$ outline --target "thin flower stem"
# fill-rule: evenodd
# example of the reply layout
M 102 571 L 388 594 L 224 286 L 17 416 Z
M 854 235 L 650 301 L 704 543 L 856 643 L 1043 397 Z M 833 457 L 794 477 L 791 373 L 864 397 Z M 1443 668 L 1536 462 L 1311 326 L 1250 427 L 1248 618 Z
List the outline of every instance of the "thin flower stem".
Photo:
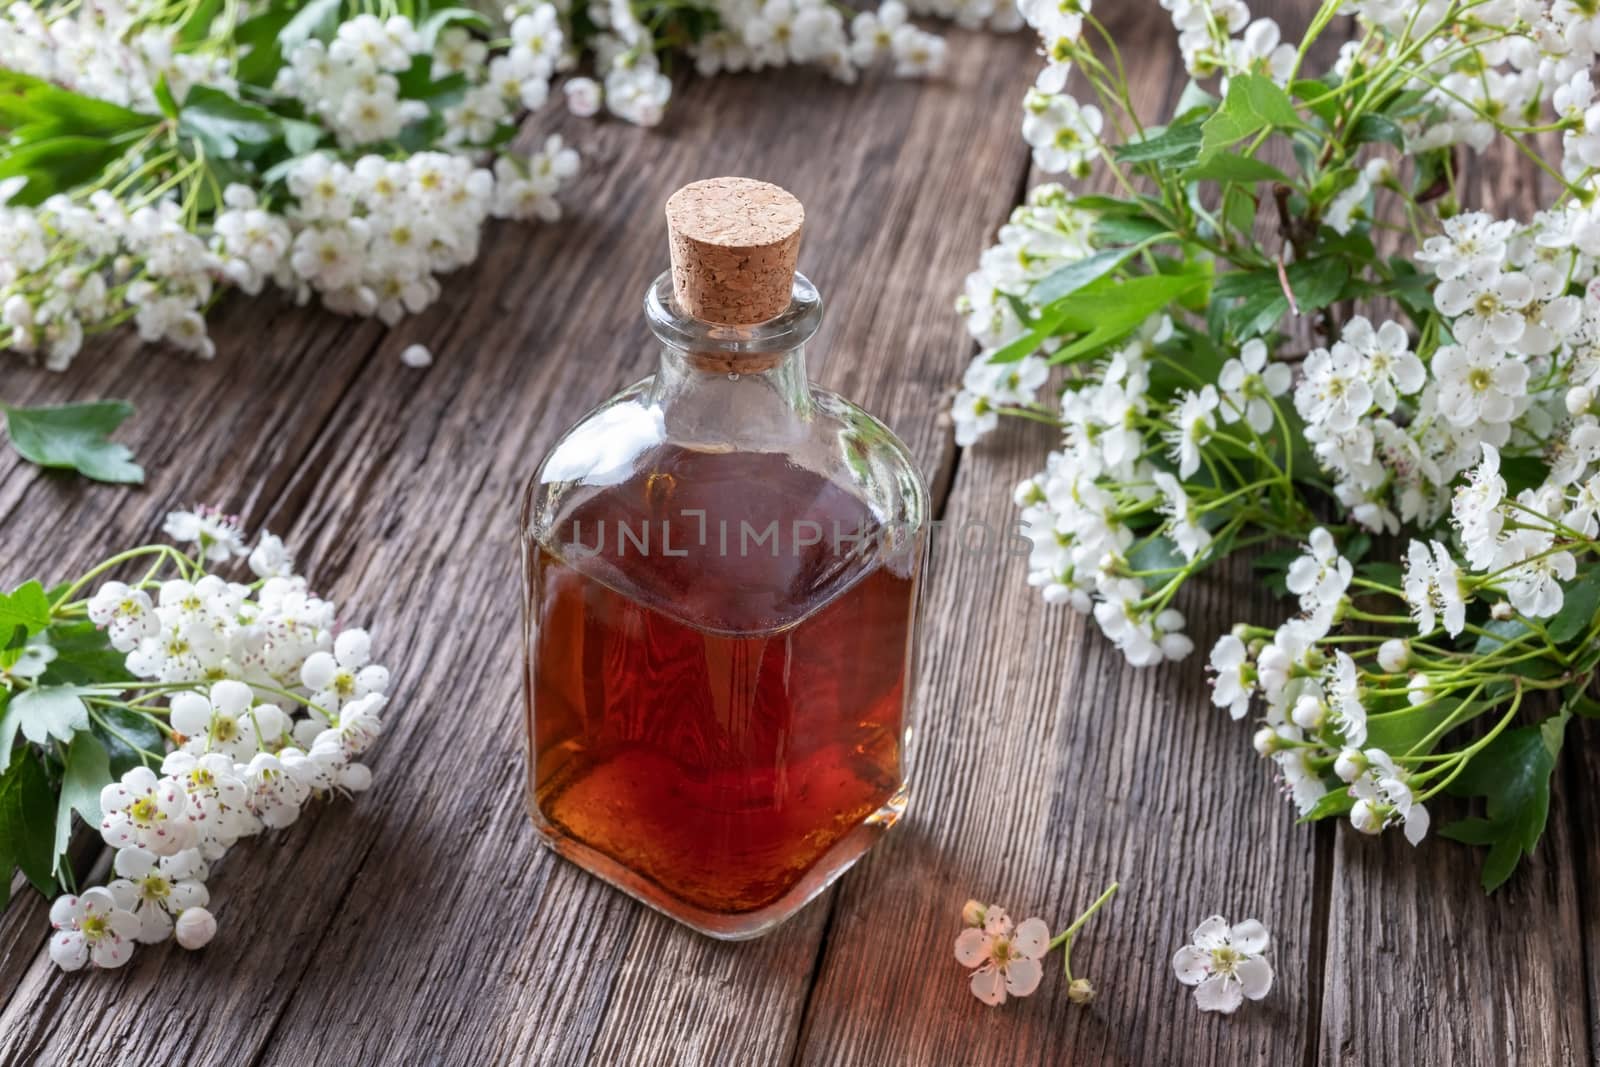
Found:
M 1067 980 L 1071 981 L 1070 957 L 1073 937 L 1119 889 L 1119 883 L 1113 882 L 1071 925 L 1049 942 L 1046 952 L 1059 948 L 1063 948 L 1063 967 Z

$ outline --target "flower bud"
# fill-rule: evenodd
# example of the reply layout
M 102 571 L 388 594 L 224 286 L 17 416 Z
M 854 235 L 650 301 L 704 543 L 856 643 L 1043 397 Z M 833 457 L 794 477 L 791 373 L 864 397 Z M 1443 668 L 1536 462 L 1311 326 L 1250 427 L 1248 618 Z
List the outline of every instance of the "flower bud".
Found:
M 1307 693 L 1299 697 L 1291 712 L 1291 718 L 1297 726 L 1308 731 L 1315 731 L 1321 728 L 1325 720 L 1326 709 L 1322 700 L 1315 695 Z
M 1365 834 L 1378 834 L 1382 828 L 1383 821 L 1372 803 L 1364 799 L 1356 801 L 1350 812 L 1351 823 L 1356 830 Z
M 986 907 L 976 900 L 968 900 L 962 910 L 962 919 L 965 926 L 972 927 L 981 927 L 985 921 Z
M 1588 410 L 1594 399 L 1593 391 L 1587 387 L 1577 386 L 1572 388 L 1566 393 L 1565 400 L 1566 409 L 1570 415 L 1577 416 Z
M 1415 706 L 1426 703 L 1433 699 L 1434 694 L 1429 687 L 1429 680 L 1427 676 L 1419 673 L 1413 676 L 1408 683 L 1408 689 L 1407 698 L 1410 705 Z
M 1391 639 L 1385 641 L 1380 645 L 1377 658 L 1380 665 L 1386 672 L 1397 673 L 1404 670 L 1409 660 L 1409 645 L 1402 639 Z
M 1506 621 L 1512 618 L 1514 613 L 1510 604 L 1505 601 L 1500 601 L 1491 606 L 1491 617 L 1497 621 Z
M 1070 983 L 1067 992 L 1068 999 L 1073 1003 L 1081 1005 L 1088 1004 L 1094 999 L 1095 991 L 1091 982 L 1083 978 L 1077 978 Z
M 1253 737 L 1253 745 L 1258 754 L 1262 756 L 1267 756 L 1278 750 L 1280 738 L 1279 734 L 1271 727 L 1262 727 L 1256 731 Z
M 211 941 L 217 932 L 217 922 L 210 912 L 202 907 L 190 907 L 181 912 L 174 925 L 175 939 L 185 949 L 194 950 L 203 947 Z
M 1335 762 L 1334 771 L 1343 782 L 1352 783 L 1368 769 L 1368 762 L 1365 756 L 1357 749 L 1347 748 L 1340 753 Z

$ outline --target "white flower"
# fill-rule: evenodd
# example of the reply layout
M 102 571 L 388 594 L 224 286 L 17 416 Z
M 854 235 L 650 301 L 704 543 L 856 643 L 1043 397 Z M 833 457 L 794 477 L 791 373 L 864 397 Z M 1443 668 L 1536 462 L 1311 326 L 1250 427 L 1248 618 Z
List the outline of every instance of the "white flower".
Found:
M 574 77 L 567 80 L 561 85 L 569 112 L 578 117 L 587 118 L 597 114 L 602 104 L 602 97 L 600 85 L 592 79 L 585 77 Z
M 1219 639 L 1211 652 L 1210 665 L 1215 673 L 1212 692 L 1212 701 L 1217 707 L 1227 708 L 1233 720 L 1241 720 L 1248 710 L 1250 700 L 1255 688 L 1255 670 L 1249 659 L 1247 647 L 1236 635 L 1228 634 Z
M 1338 551 L 1331 534 L 1323 526 L 1312 529 L 1304 553 L 1293 561 L 1287 573 L 1286 584 L 1289 591 L 1299 596 L 1301 608 L 1325 630 L 1331 623 L 1333 615 L 1353 577 L 1353 567 Z
M 1357 669 L 1351 657 L 1341 650 L 1334 653 L 1334 660 L 1327 668 L 1324 681 L 1328 696 L 1328 703 L 1334 722 L 1347 746 L 1358 747 L 1365 743 L 1367 735 L 1367 712 L 1362 702 Z
M 1453 318 L 1460 317 L 1452 329 L 1459 339 L 1469 342 L 1484 337 L 1489 338 L 1497 349 L 1513 345 L 1522 337 L 1527 323 L 1522 311 L 1534 298 L 1533 282 L 1523 273 L 1487 270 L 1442 281 L 1435 292 L 1435 304 L 1441 312 Z
M 173 511 L 167 515 L 163 530 L 167 536 L 181 543 L 192 543 L 198 548 L 201 558 L 208 562 L 222 563 L 246 552 L 238 517 L 224 514 L 217 509 L 199 506 L 189 511 Z
M 181 747 L 197 756 L 212 752 L 223 754 L 235 762 L 246 762 L 264 747 L 282 737 L 288 728 L 288 718 L 274 705 L 254 705 L 255 696 L 250 686 L 241 681 L 226 679 L 212 685 L 208 697 L 192 692 L 179 693 L 171 699 L 170 721 L 173 729 L 186 737 Z
M 291 773 L 278 756 L 263 752 L 256 755 L 242 769 L 242 777 L 249 793 L 248 798 L 250 809 L 266 827 L 278 829 L 291 825 L 297 818 L 308 791 L 305 785 Z
M 186 908 L 207 904 L 208 896 L 203 880 L 206 874 L 205 865 L 197 849 L 186 849 L 171 856 L 159 857 L 137 845 L 119 849 L 114 862 L 114 870 L 119 877 L 107 885 L 110 890 L 139 921 L 136 939 L 148 943 L 161 941 L 171 935 L 174 917 Z
M 1456 489 L 1452 505 L 1453 518 L 1461 534 L 1468 562 L 1474 567 L 1487 568 L 1498 552 L 1497 544 L 1505 519 L 1500 507 L 1506 492 L 1506 485 L 1499 473 L 1500 459 L 1498 450 L 1486 442 L 1481 445 L 1483 461 L 1471 472 L 1469 483 Z
M 1423 839 L 1430 825 L 1429 813 L 1416 799 L 1405 778 L 1390 756 L 1381 749 L 1369 748 L 1362 753 L 1364 768 L 1349 788 L 1350 795 L 1356 798 L 1351 810 L 1352 825 L 1360 832 L 1374 834 L 1397 822 L 1403 823 L 1406 840 L 1414 846 Z M 1352 761 L 1352 767 L 1360 765 Z
M 1443 222 L 1445 234 L 1428 238 L 1415 257 L 1418 261 L 1433 265 L 1434 273 L 1442 280 L 1457 279 L 1469 273 L 1478 273 L 1496 268 L 1504 260 L 1508 240 L 1515 229 L 1514 221 L 1496 221 L 1482 211 L 1458 215 Z
M 248 809 L 246 788 L 237 773 L 234 761 L 219 751 L 199 755 L 180 749 L 166 755 L 162 765 L 162 774 L 175 780 L 187 795 L 187 813 L 194 825 L 198 839 L 196 845 L 207 860 L 216 860 L 240 838 L 254 833 L 260 828 Z
M 281 577 L 289 575 L 293 569 L 293 556 L 279 537 L 263 531 L 258 539 L 257 545 L 251 552 L 248 559 L 248 564 L 252 572 L 259 578 Z
M 1308 425 L 1330 433 L 1344 433 L 1354 428 L 1358 420 L 1368 412 L 1374 400 L 1365 359 L 1354 346 L 1339 341 L 1331 349 L 1317 349 L 1309 353 L 1303 365 L 1303 379 L 1296 388 L 1294 398 L 1296 409 Z
M 1212 539 L 1210 532 L 1200 525 L 1186 493 L 1179 481 L 1168 472 L 1158 471 L 1151 476 L 1164 498 L 1163 511 L 1169 518 L 1167 529 L 1169 535 L 1187 561 L 1192 561 L 1208 547 Z
M 366 630 L 352 629 L 341 633 L 335 641 L 333 652 L 316 652 L 306 659 L 300 674 L 302 684 L 312 692 L 311 703 L 331 715 L 347 702 L 363 698 L 372 693 L 384 694 L 390 681 L 388 669 L 370 662 L 371 642 Z
M 118 905 L 111 891 L 103 887 L 94 887 L 79 895 L 65 895 L 54 901 L 50 910 L 50 921 L 55 932 L 50 939 L 49 952 L 51 960 L 64 970 L 78 970 L 90 962 L 100 968 L 118 968 L 131 958 L 134 941 L 141 923 L 134 915 Z
M 1247 424 L 1258 434 L 1267 433 L 1274 421 L 1273 410 L 1268 398 L 1284 395 L 1291 385 L 1292 373 L 1287 365 L 1275 362 L 1269 365 L 1266 344 L 1259 339 L 1252 339 L 1242 346 L 1238 357 L 1227 361 L 1219 374 L 1218 385 L 1222 392 L 1224 401 L 1222 415 L 1225 421 L 1232 422 L 1243 416 Z
M 217 930 L 217 921 L 205 907 L 196 906 L 185 909 L 177 918 L 175 925 L 175 939 L 180 946 L 188 950 L 195 950 L 205 946 L 214 938 Z
M 1163 432 L 1172 458 L 1179 466 L 1179 476 L 1186 479 L 1195 473 L 1201 465 L 1200 449 L 1210 437 L 1215 428 L 1215 412 L 1219 405 L 1219 398 L 1214 386 L 1206 385 L 1199 392 L 1187 391 L 1179 393 L 1181 399 L 1171 413 L 1172 428 Z
M 955 944 L 955 958 L 964 967 L 975 968 L 970 977 L 970 990 L 979 1000 L 991 1006 L 1003 1004 L 1008 996 L 1027 996 L 1036 990 L 1042 977 L 1042 967 L 1039 961 L 1049 947 L 1050 931 L 1042 919 L 1029 918 L 1013 930 L 1012 923 L 1005 911 L 996 906 L 967 915 L 969 919 L 981 919 L 982 926 L 970 926 L 959 935 Z
M 1439 383 L 1439 411 L 1448 421 L 1457 426 L 1466 427 L 1482 423 L 1505 423 L 1517 413 L 1517 402 L 1526 396 L 1529 372 L 1527 364 L 1507 356 L 1492 338 L 1481 334 L 1465 344 L 1441 346 L 1433 355 L 1432 370 Z
M 159 626 L 150 596 L 142 590 L 131 588 L 122 582 L 112 581 L 101 586 L 87 604 L 88 616 L 95 625 L 106 629 L 112 648 L 122 652 L 131 651 L 143 639 L 156 636 Z
M 1565 551 L 1543 553 L 1507 572 L 1501 579 L 1508 600 L 1517 611 L 1528 618 L 1547 618 L 1559 612 L 1564 602 L 1564 594 L 1560 582 L 1572 580 L 1576 573 L 1576 561 L 1572 553 Z
M 1035 165 L 1048 174 L 1069 173 L 1080 177 L 1086 174 L 1098 151 L 1098 138 L 1104 124 L 1103 115 L 1097 107 L 1080 105 L 1072 96 L 1065 94 L 1050 94 L 1031 89 L 1024 100 L 1025 117 L 1022 128 L 1024 139 L 1032 146 Z
M 168 778 L 159 779 L 149 768 L 141 766 L 125 772 L 120 781 L 104 787 L 99 798 L 103 817 L 100 829 L 105 842 L 115 848 L 137 845 L 159 856 L 170 856 L 191 845 L 195 833 L 187 817 L 186 795 L 176 782 Z
M 1357 316 L 1347 323 L 1342 333 L 1343 340 L 1364 356 L 1366 361 L 1366 378 L 1373 394 L 1373 402 L 1384 412 L 1393 412 L 1399 396 L 1410 396 L 1422 389 L 1427 379 L 1427 371 L 1418 357 L 1410 351 L 1409 338 L 1405 328 L 1393 321 L 1386 321 L 1375 330 L 1365 317 Z
M 1213 916 L 1200 924 L 1191 934 L 1191 943 L 1180 948 L 1173 958 L 1173 968 L 1178 981 L 1195 988 L 1195 1002 L 1202 1011 L 1235 1012 L 1245 998 L 1260 1000 L 1271 990 L 1273 970 L 1263 957 L 1270 947 L 1270 934 L 1259 921 L 1252 919 L 1231 927 L 1222 916 Z
M 1421 636 L 1433 633 L 1437 620 L 1441 620 L 1447 632 L 1454 638 L 1465 626 L 1465 601 L 1461 590 L 1459 569 L 1443 544 L 1437 541 L 1427 544 L 1413 540 L 1408 544 L 1403 583 L 1403 591 Z

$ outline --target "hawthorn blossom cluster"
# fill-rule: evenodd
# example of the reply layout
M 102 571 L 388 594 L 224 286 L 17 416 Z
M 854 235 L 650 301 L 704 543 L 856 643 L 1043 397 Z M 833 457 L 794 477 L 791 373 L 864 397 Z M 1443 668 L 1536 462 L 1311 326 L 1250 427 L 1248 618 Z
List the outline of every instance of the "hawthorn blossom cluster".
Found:
M 958 446 L 971 447 L 1009 415 L 1052 425 L 1060 435 L 1041 470 L 1016 489 L 1023 531 L 1032 544 L 1027 578 L 1047 602 L 1090 614 L 1133 666 L 1153 665 L 1191 652 L 1178 591 L 1209 565 L 1243 549 L 1296 612 L 1275 628 L 1239 623 L 1211 646 L 1212 702 L 1256 727 L 1254 741 L 1300 814 L 1344 817 L 1363 834 L 1397 828 L 1413 845 L 1430 834 L 1430 805 L 1445 789 L 1488 798 L 1492 815 L 1444 832 L 1500 851 L 1485 884 L 1498 884 L 1527 843 L 1508 830 L 1521 815 L 1540 820 L 1542 779 L 1513 799 L 1496 792 L 1500 771 L 1521 773 L 1529 749 L 1553 754 L 1567 719 L 1594 710 L 1586 694 L 1600 657 L 1600 271 L 1600 111 L 1592 92 L 1600 22 L 1567 0 L 1321 3 L 1298 45 L 1238 0 L 1165 0 L 1192 83 L 1165 122 L 1134 114 L 1113 43 L 1085 4 L 1020 6 L 1040 38 L 1045 67 L 1025 101 L 1024 136 L 1040 169 L 1077 178 L 1105 168 L 1121 195 L 1079 195 L 1052 183 L 1034 190 L 985 252 L 957 304 L 979 348 L 951 408 Z M 1562 192 L 1552 206 L 1520 221 L 1462 205 L 1459 176 L 1491 142 L 1510 142 Z M 1359 31 L 1323 73 L 1302 65 L 1311 43 L 1354 13 Z M 1375 536 L 1399 536 L 1399 560 L 1369 559 Z M 1411 235 L 1411 245 L 1381 252 L 1383 232 Z
M 702 74 L 809 63 L 845 81 L 880 63 L 904 78 L 937 74 L 945 58 L 943 39 L 914 25 L 901 0 L 847 18 L 823 0 L 706 0 L 663 22 L 620 2 L 559 5 L 516 0 L 495 20 L 462 7 L 415 19 L 403 8 L 362 6 L 336 25 L 312 28 L 293 20 L 279 34 L 276 69 L 249 70 L 262 46 L 240 50 L 233 31 L 265 4 L 225 5 L 203 25 L 178 24 L 191 11 L 148 0 L 95 0 L 73 5 L 36 5 L 19 0 L 0 14 L 0 68 L 82 95 L 96 138 L 112 134 L 129 147 L 89 178 L 45 168 L 46 196 L 32 186 L 34 166 L 0 184 L 0 344 L 55 370 L 66 368 L 90 334 L 133 320 L 143 342 L 168 344 L 204 359 L 214 354 L 204 315 L 227 285 L 256 295 L 270 282 L 303 303 L 315 295 L 329 310 L 396 322 L 436 301 L 442 275 L 473 262 L 488 218 L 555 221 L 561 214 L 558 195 L 577 173 L 578 155 L 555 136 L 529 155 L 509 150 L 523 114 L 544 108 L 558 84 L 567 109 L 583 117 L 601 112 L 647 127 L 661 122 L 672 90 L 659 58 L 665 48 L 686 46 Z M 1006 21 L 988 0 L 936 5 L 965 24 Z M 592 57 L 594 78 L 577 73 L 585 56 Z M 129 110 L 97 113 L 101 101 Z
M 82 608 L 139 682 L 89 685 L 81 692 L 159 725 L 171 750 L 141 753 L 145 760 L 101 789 L 99 833 L 115 851 L 114 878 L 104 887 L 62 896 L 52 905 L 50 956 L 62 969 L 121 966 L 135 944 L 175 938 L 186 948 L 199 948 L 216 933 L 206 884 L 213 866 L 241 839 L 292 825 L 314 799 L 367 790 L 372 772 L 359 759 L 379 735 L 390 679 L 387 669 L 372 662 L 370 637 L 361 629 L 338 630 L 334 604 L 313 594 L 280 540 L 267 533 L 247 548 L 236 520 L 207 509 L 170 514 L 165 532 L 194 546 L 175 578 L 104 582 Z M 244 557 L 257 580 L 249 584 L 229 581 L 207 569 Z

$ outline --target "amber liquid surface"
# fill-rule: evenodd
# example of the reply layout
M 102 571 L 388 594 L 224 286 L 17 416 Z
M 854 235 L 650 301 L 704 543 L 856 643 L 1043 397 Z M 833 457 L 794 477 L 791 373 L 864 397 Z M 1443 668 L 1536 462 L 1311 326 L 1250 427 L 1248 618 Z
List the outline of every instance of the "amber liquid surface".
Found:
M 871 514 L 852 494 L 778 456 L 675 451 L 561 516 L 550 544 L 530 544 L 529 734 L 532 797 L 549 829 L 598 851 L 649 883 L 666 901 L 728 916 L 760 909 L 782 899 L 847 836 L 891 802 L 902 785 L 901 745 L 919 558 L 890 563 L 832 537 L 835 520 L 848 535 L 876 529 Z M 777 542 L 740 546 L 741 523 L 758 532 L 779 521 Z M 650 542 L 642 551 L 636 537 L 648 527 Z

